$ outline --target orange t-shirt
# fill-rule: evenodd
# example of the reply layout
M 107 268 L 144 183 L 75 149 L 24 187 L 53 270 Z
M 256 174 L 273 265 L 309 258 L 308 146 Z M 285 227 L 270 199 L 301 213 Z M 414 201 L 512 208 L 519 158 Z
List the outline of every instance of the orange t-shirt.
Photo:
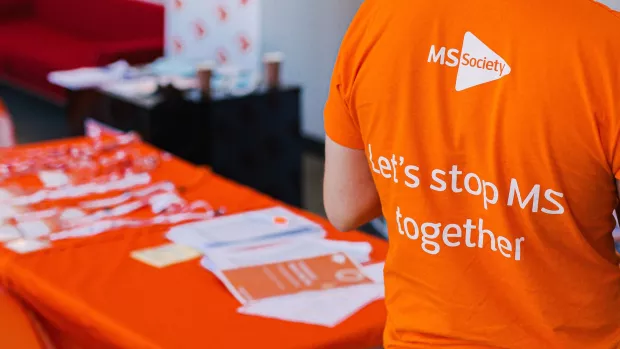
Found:
M 590 0 L 451 1 L 366 0 L 345 37 L 335 69 L 325 112 L 325 127 L 329 138 L 346 147 L 365 150 L 389 227 L 390 247 L 385 269 L 387 316 L 385 348 L 407 348 L 614 349 L 620 347 L 620 271 L 611 233 L 615 225 L 612 210 L 619 204 L 614 178 L 620 178 L 620 15 Z

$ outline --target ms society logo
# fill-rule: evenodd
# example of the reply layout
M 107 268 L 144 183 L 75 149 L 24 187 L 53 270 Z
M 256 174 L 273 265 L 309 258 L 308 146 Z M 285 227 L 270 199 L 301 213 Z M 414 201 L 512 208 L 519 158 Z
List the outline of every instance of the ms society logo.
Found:
M 511 73 L 511 69 L 504 59 L 492 50 L 472 33 L 468 31 L 464 37 L 463 44 L 461 50 L 451 48 L 431 46 L 427 62 L 444 65 L 450 67 L 458 67 L 457 79 L 455 87 L 456 91 L 462 91 L 472 87 L 500 79 Z

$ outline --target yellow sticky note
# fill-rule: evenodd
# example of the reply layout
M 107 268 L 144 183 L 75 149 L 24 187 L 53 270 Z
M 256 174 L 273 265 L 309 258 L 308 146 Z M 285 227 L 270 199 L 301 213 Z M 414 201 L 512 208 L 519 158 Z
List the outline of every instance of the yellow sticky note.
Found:
M 200 252 L 192 248 L 172 243 L 156 247 L 131 252 L 131 257 L 148 265 L 158 268 L 163 268 L 172 265 L 185 262 L 202 256 Z

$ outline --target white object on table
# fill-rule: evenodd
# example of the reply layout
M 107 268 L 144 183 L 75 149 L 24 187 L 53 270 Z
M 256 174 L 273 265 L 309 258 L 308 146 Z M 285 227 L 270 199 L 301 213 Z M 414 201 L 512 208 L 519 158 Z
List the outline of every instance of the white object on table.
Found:
M 33 239 L 41 237 L 47 235 L 51 233 L 51 229 L 44 221 L 38 220 L 29 221 L 19 222 L 17 225 L 17 229 L 22 233 L 24 237 L 29 238 L 33 238 Z
M 53 84 L 73 90 L 77 90 L 82 89 L 98 87 L 110 82 L 122 79 L 130 68 L 129 64 L 125 61 L 118 61 L 105 67 L 87 67 L 64 71 L 56 71 L 48 74 L 48 81 Z
M 2 221 L 7 218 L 12 218 L 18 215 L 19 213 L 20 212 L 10 205 L 0 204 L 0 221 Z
M 126 80 L 118 80 L 108 83 L 101 87 L 106 92 L 117 95 L 127 97 L 134 97 L 154 94 L 157 90 L 158 86 L 158 81 L 157 77 L 151 77 L 144 77 L 136 79 Z
M 174 227 L 165 235 L 170 240 L 176 243 L 194 248 L 201 251 L 210 248 L 254 243 L 295 236 L 309 236 L 323 238 L 325 233 L 321 226 L 282 207 L 276 207 L 267 209 L 247 212 L 215 218 L 210 220 L 191 223 Z
M 33 252 L 47 248 L 50 246 L 49 242 L 42 241 L 38 240 L 28 239 L 16 239 L 18 240 L 13 240 L 6 243 L 5 246 L 6 248 L 18 253 L 23 254 Z
M 237 309 L 241 314 L 272 318 L 292 322 L 315 325 L 332 328 L 341 323 L 371 303 L 384 298 L 384 286 L 380 284 L 370 284 L 319 291 L 306 292 L 289 296 L 271 298 L 247 304 Z
M 135 251 L 131 252 L 130 256 L 133 258 L 146 264 L 157 268 L 161 268 L 185 262 L 197 258 L 201 256 L 200 252 L 197 251 L 188 247 L 172 243 Z
M 22 235 L 16 227 L 12 225 L 4 225 L 0 226 L 0 242 L 7 242 L 13 240 L 18 239 L 22 237 Z
M 55 170 L 53 171 L 41 171 L 37 174 L 40 180 L 46 188 L 55 188 L 67 185 L 71 183 L 69 176 L 63 171 L 59 170 Z
M 376 283 L 384 284 L 384 268 L 385 262 L 380 262 L 382 263 L 378 263 L 367 265 L 364 267 L 364 271 L 368 277 L 369 277 Z
M 250 246 L 227 248 L 207 248 L 202 251 L 206 256 L 203 260 L 202 265 L 206 268 L 213 271 L 213 269 L 225 270 L 297 259 L 315 257 L 337 252 L 344 252 L 354 260 L 359 263 L 365 263 L 369 261 L 372 246 L 366 242 L 353 242 L 301 237 L 297 238 L 285 238 L 281 240 L 277 240 L 267 244 L 258 244 Z

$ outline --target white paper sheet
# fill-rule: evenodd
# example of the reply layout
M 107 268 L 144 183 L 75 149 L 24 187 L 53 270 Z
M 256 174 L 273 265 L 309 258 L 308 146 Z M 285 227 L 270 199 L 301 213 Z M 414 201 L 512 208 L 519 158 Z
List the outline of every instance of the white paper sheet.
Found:
M 53 84 L 71 89 L 77 89 L 95 87 L 102 85 L 102 84 L 116 80 L 118 77 L 109 74 L 105 69 L 95 68 L 81 68 L 76 70 L 53 72 L 48 75 L 48 81 Z
M 0 201 L 3 201 L 11 199 L 14 195 L 9 190 L 5 189 L 0 189 Z
M 276 207 L 268 209 L 248 212 L 173 227 L 165 236 L 173 242 L 203 251 L 205 249 L 224 246 L 230 246 L 236 244 L 248 244 L 271 239 L 295 236 L 302 236 L 325 237 L 325 232 L 321 226 L 282 207 Z
M 112 83 L 105 85 L 102 89 L 108 92 L 118 95 L 128 97 L 138 96 L 142 96 L 154 94 L 157 90 L 158 86 L 158 79 L 155 77 L 142 77 L 142 78 L 131 80 L 122 80 Z
M 238 312 L 243 314 L 278 319 L 286 321 L 329 327 L 334 327 L 341 323 L 369 304 L 384 297 L 383 284 L 372 284 L 345 288 L 333 289 L 325 291 L 307 292 L 291 296 L 271 298 L 248 304 L 239 308 Z
M 56 71 L 48 74 L 48 81 L 53 84 L 70 89 L 77 90 L 81 89 L 101 86 L 104 84 L 121 79 L 128 70 L 129 66 L 127 62 L 123 61 L 118 61 L 102 68 L 94 67 L 87 67 L 64 71 Z
M 101 184 L 95 183 L 90 183 L 53 189 L 43 189 L 29 195 L 16 196 L 4 202 L 14 206 L 23 206 L 38 203 L 47 200 L 56 200 L 70 198 L 76 198 L 92 194 L 101 194 L 118 190 L 124 190 L 139 186 L 148 184 L 152 177 L 147 173 L 142 173 L 138 174 L 129 174 L 124 177 Z
M 61 212 L 60 219 L 63 220 L 69 220 L 69 221 L 83 218 L 87 215 L 86 214 L 85 212 L 79 209 L 75 208 L 69 208 Z
M 23 236 L 22 235 L 16 227 L 12 225 L 2 225 L 4 226 L 0 226 L 0 242 L 5 242 L 21 238 Z
M 69 176 L 63 171 L 58 170 L 56 171 L 40 171 L 38 175 L 40 180 L 46 188 L 55 188 L 67 185 L 71 183 Z
M 5 246 L 6 248 L 18 253 L 23 254 L 29 253 L 48 248 L 50 246 L 49 242 L 31 239 L 17 239 L 6 243 Z
M 19 213 L 16 209 L 9 205 L 0 204 L 0 221 L 1 221 L 7 218 L 12 218 L 18 215 Z
M 169 192 L 165 193 L 159 194 L 153 196 L 149 199 L 149 203 L 151 207 L 152 213 L 158 214 L 166 210 L 173 205 L 183 204 L 184 200 L 180 197 L 174 193 Z
M 185 91 L 193 89 L 199 89 L 199 79 L 192 77 L 190 78 L 181 76 L 171 75 L 165 75 L 159 77 L 158 81 L 159 85 L 173 85 L 177 89 L 181 91 Z
M 38 211 L 29 211 L 25 210 L 22 212 L 18 212 L 14 217 L 17 222 L 25 222 L 51 218 L 56 216 L 59 214 L 59 210 L 56 208 L 47 209 Z
M 364 271 L 368 277 L 370 277 L 375 283 L 379 283 L 383 284 L 384 282 L 384 268 L 385 262 L 380 262 L 382 263 L 377 263 L 368 265 L 364 267 Z
M 51 233 L 51 230 L 45 222 L 40 220 L 36 220 L 34 221 L 29 221 L 21 222 L 17 224 L 17 229 L 22 233 L 24 237 L 29 238 L 37 238 Z
M 165 181 L 167 182 L 159 182 L 144 188 L 130 192 L 126 192 L 116 196 L 81 202 L 79 205 L 84 208 L 89 209 L 96 209 L 119 206 L 133 198 L 139 198 L 147 196 L 159 191 L 166 192 L 174 192 L 175 188 L 175 184 Z
M 201 251 L 206 255 L 203 265 L 206 269 L 216 268 L 222 270 L 232 269 L 249 266 L 272 263 L 303 258 L 307 258 L 319 256 L 337 252 L 344 252 L 354 260 L 359 263 L 365 263 L 369 260 L 372 247 L 368 242 L 353 242 L 301 237 L 302 238 L 286 238 L 282 240 L 275 241 L 269 244 L 259 244 L 250 246 L 227 248 L 208 248 Z

